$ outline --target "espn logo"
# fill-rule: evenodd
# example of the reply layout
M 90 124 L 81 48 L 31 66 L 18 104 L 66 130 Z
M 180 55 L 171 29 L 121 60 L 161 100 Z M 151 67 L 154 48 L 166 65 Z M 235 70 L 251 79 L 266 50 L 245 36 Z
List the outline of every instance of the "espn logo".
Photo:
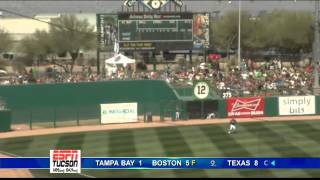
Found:
M 81 173 L 81 150 L 50 150 L 50 173 Z

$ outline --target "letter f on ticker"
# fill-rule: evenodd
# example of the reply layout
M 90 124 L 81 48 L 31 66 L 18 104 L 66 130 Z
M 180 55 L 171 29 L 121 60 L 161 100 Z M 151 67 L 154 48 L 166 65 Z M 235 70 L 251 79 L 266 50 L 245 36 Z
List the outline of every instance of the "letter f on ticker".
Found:
M 196 160 L 192 160 L 192 166 L 196 164 Z

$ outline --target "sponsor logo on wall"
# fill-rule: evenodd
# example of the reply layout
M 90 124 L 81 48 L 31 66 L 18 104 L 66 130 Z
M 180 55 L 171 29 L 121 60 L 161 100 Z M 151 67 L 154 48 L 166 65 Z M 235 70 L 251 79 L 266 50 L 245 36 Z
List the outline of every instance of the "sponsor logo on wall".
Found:
M 115 123 L 137 122 L 138 120 L 137 103 L 114 103 L 110 104 L 101 104 L 101 122 L 102 124 Z
M 264 99 L 259 97 L 253 97 L 249 98 L 229 98 L 227 101 L 227 105 L 228 117 L 246 117 L 263 116 L 264 114 Z
M 315 114 L 315 96 L 289 96 L 285 97 L 279 97 L 279 115 L 300 115 Z

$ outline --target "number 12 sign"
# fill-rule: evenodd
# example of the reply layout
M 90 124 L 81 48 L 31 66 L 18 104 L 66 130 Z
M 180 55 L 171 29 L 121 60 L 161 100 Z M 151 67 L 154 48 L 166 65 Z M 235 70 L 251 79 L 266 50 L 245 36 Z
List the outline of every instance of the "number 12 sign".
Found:
M 205 82 L 197 82 L 194 87 L 194 95 L 199 99 L 204 99 L 208 97 L 210 90 L 209 85 Z

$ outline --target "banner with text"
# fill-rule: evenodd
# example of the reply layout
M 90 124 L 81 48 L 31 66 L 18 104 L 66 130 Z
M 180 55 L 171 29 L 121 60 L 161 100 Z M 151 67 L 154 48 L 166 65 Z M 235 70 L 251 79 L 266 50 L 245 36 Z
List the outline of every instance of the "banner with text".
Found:
M 315 96 L 288 96 L 284 97 L 279 97 L 279 115 L 308 115 L 315 114 Z
M 137 122 L 138 120 L 137 103 L 115 103 L 111 104 L 101 104 L 101 124 L 118 123 Z
M 260 97 L 251 97 L 249 98 L 231 98 L 227 99 L 227 107 L 228 117 L 247 117 L 264 116 L 264 98 Z

